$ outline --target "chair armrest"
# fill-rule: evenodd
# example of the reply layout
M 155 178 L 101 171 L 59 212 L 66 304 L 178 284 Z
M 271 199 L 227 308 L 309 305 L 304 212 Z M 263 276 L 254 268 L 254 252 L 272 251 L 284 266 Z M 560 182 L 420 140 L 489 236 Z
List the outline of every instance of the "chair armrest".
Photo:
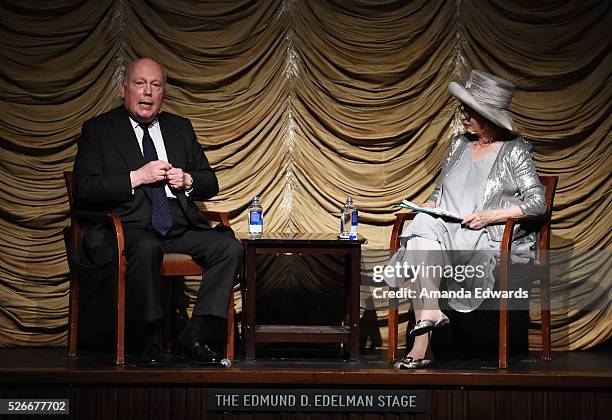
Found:
M 110 212 L 87 211 L 77 210 L 72 211 L 71 217 L 73 222 L 73 247 L 76 247 L 81 238 L 81 223 L 85 221 L 92 223 L 108 222 L 114 231 L 115 235 L 119 260 L 121 260 L 124 255 L 124 235 L 121 221 L 118 215 Z
M 76 210 L 72 212 L 72 216 L 80 223 L 84 221 L 92 223 L 97 223 L 104 222 L 105 220 L 112 221 L 114 227 L 118 226 L 122 229 L 122 225 L 119 216 L 113 213 L 109 212 L 96 211 L 84 210 Z
M 501 247 L 501 251 L 510 251 L 513 237 L 514 230 L 515 224 L 540 224 L 545 226 L 550 222 L 546 215 L 530 216 L 525 215 L 508 219 L 494 224 L 505 224 L 502 239 Z
M 409 212 L 400 212 L 395 214 L 396 218 L 393 227 L 390 243 L 390 254 L 392 255 L 396 252 L 399 247 L 399 236 L 402 230 L 404 224 L 406 220 L 413 220 L 418 213 L 413 211 Z
M 529 224 L 544 223 L 548 221 L 546 215 L 536 215 L 538 216 L 530 215 L 525 215 L 523 216 L 509 218 L 503 221 L 493 223 L 491 224 L 496 224 L 500 225 L 503 224 L 507 224 L 508 221 L 513 220 L 515 224 Z
M 217 222 L 225 226 L 230 227 L 231 227 L 229 217 L 229 213 L 227 212 L 211 211 L 206 210 L 202 210 L 202 212 L 207 219 Z

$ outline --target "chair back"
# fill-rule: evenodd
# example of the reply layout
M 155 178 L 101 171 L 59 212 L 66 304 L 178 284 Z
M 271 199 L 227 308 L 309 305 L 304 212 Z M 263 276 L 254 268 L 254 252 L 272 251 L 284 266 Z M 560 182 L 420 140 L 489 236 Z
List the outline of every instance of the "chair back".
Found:
M 545 189 L 545 197 L 547 209 L 546 213 L 546 217 L 548 221 L 550 221 L 554 202 L 554 198 L 558 181 L 558 176 L 540 175 L 539 179 L 541 183 Z
M 538 237 L 538 247 L 540 252 L 539 259 L 541 263 L 545 264 L 548 260 L 548 256 L 547 252 L 550 248 L 550 239 L 551 235 L 550 231 L 551 227 L 551 223 L 552 211 L 554 203 L 554 198 L 558 181 L 558 176 L 539 175 L 539 179 L 545 190 L 546 211 L 545 215 L 545 220 L 540 229 Z
M 70 234 L 70 244 L 67 244 L 67 248 L 71 253 L 76 247 L 81 239 L 81 228 L 74 217 L 74 198 L 73 179 L 73 175 L 72 171 L 64 171 L 63 173 L 66 187 L 67 191 L 69 207 L 70 219 L 70 228 L 69 226 Z
M 74 207 L 73 185 L 73 175 L 72 171 L 64 171 L 63 173 L 67 191 L 69 204 L 69 207 L 71 211 Z

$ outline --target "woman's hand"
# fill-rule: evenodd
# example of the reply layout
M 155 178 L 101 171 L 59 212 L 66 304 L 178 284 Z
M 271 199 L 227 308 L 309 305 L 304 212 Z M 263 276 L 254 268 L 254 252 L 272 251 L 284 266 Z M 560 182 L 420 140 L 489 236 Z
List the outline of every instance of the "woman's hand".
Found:
M 496 210 L 490 210 L 486 211 L 478 211 L 464 217 L 461 223 L 465 225 L 470 229 L 479 230 L 485 227 L 489 224 L 498 221 L 497 212 Z
M 426 208 L 435 208 L 435 202 L 433 201 L 427 201 L 420 205 L 421 207 Z
M 481 229 L 492 223 L 504 222 L 509 218 L 516 218 L 524 215 L 523 210 L 517 205 L 515 205 L 507 208 L 482 211 L 478 211 L 464 217 L 461 223 L 472 229 L 477 230 Z

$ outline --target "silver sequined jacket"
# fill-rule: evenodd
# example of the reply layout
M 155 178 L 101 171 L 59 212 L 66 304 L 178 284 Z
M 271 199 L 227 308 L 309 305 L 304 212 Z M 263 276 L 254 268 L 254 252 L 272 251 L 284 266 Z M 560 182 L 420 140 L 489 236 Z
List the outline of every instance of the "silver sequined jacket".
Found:
M 483 203 L 483 210 L 489 210 L 509 207 L 515 205 L 519 205 L 525 215 L 542 215 L 546 212 L 545 192 L 536 172 L 531 153 L 531 145 L 521 137 L 515 137 L 514 139 L 504 142 L 493 165 L 486 184 Z M 435 189 L 428 200 L 439 202 L 441 180 L 452 173 L 470 141 L 465 135 L 458 135 L 453 138 L 449 153 L 444 163 Z M 535 233 L 524 231 L 517 225 L 514 235 L 515 241 L 522 242 L 533 242 L 535 238 Z M 503 234 L 504 225 L 488 225 L 487 229 L 490 239 L 500 242 Z

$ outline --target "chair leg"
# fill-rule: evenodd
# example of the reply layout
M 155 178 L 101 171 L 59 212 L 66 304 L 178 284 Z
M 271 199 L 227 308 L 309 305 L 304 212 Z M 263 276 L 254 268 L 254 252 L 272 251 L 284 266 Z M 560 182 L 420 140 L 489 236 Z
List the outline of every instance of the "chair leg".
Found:
M 230 295 L 230 299 L 228 311 L 227 324 L 227 329 L 226 352 L 226 358 L 230 360 L 234 360 L 234 351 L 235 345 L 234 341 L 235 327 L 235 318 L 234 299 L 234 295 L 233 290 Z
M 541 328 L 542 350 L 541 359 L 545 361 L 551 360 L 551 330 L 550 307 L 549 284 L 549 279 L 545 278 L 541 284 Z
M 164 347 L 166 351 L 170 352 L 172 349 L 174 334 L 174 325 L 176 317 L 175 315 L 176 307 L 176 277 L 168 277 L 164 283 L 165 291 L 163 298 L 164 309 L 163 313 L 164 317 L 163 321 L 164 325 L 163 331 L 164 335 Z
M 77 355 L 78 332 L 79 312 L 79 286 L 78 277 L 71 273 L 70 280 L 69 307 L 69 318 L 68 341 L 68 356 L 74 359 Z
M 388 317 L 388 361 L 392 362 L 397 359 L 398 323 L 398 313 L 397 309 L 390 309 Z
M 500 297 L 499 302 L 499 340 L 498 363 L 499 369 L 504 369 L 508 367 L 509 335 L 509 314 L 508 309 L 509 303 L 507 298 Z M 502 248 L 500 263 L 497 268 L 497 272 L 499 277 L 499 289 L 502 293 L 509 290 L 509 265 L 510 263 L 509 258 L 510 249 L 504 250 Z
M 395 361 L 397 357 L 398 335 L 398 300 L 394 298 L 389 298 L 388 323 L 388 361 L 391 362 Z
M 124 270 L 125 265 L 120 263 L 119 271 L 117 275 L 115 303 L 116 307 L 115 331 L 116 335 L 115 341 L 116 349 L 115 364 L 120 366 L 125 364 L 125 268 Z
M 502 298 L 500 299 L 499 326 L 499 353 L 498 366 L 500 369 L 504 369 L 508 367 L 509 334 L 509 322 L 508 303 L 507 299 Z

